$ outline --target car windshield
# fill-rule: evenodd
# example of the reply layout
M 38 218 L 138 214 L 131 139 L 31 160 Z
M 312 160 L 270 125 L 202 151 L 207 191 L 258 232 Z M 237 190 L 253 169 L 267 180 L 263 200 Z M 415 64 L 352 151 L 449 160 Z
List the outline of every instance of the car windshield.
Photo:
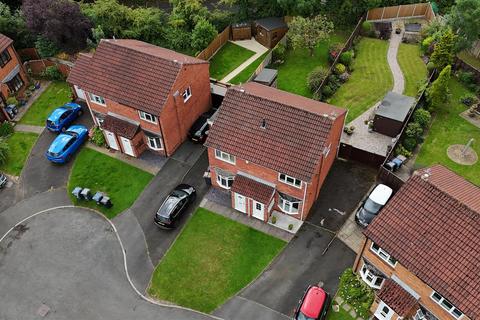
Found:
M 304 315 L 300 310 L 296 319 L 297 320 L 315 320 L 315 319 L 308 317 L 305 315 Z
M 174 209 L 177 204 L 179 200 L 177 197 L 175 197 L 169 196 L 158 210 L 157 215 L 158 217 L 169 218 Z
M 174 190 L 171 195 L 177 198 L 182 199 L 186 197 L 187 197 L 187 193 L 181 190 Z
M 364 205 L 364 209 L 369 212 L 375 214 L 380 210 L 382 206 L 379 204 L 373 201 L 369 198 L 368 198 L 365 203 Z

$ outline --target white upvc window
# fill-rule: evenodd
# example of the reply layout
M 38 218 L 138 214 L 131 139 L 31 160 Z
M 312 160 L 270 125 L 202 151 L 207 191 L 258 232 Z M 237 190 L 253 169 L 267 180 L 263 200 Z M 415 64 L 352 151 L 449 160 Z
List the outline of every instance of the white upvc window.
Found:
M 292 201 L 283 197 L 280 194 L 279 199 L 279 208 L 284 212 L 288 214 L 296 214 L 299 212 L 299 208 L 301 203 L 301 201 Z
M 360 275 L 363 281 L 372 288 L 376 289 L 380 289 L 385 279 L 383 277 L 373 274 L 366 264 L 364 263 L 361 269 L 360 270 Z
M 463 313 L 458 309 L 450 302 L 445 298 L 441 295 L 435 291 L 433 291 L 431 295 L 431 299 L 433 300 L 448 312 L 455 318 L 457 319 L 461 317 L 462 317 Z
M 101 96 L 100 96 L 90 93 L 90 100 L 95 103 L 100 105 L 105 106 L 106 104 L 105 99 Z
M 378 245 L 373 242 L 372 241 L 371 249 L 375 254 L 390 265 L 390 266 L 395 267 L 397 262 L 397 260 L 395 259 L 389 254 L 384 250 L 379 247 Z
M 157 117 L 151 114 L 139 110 L 138 112 L 141 119 L 146 121 L 152 123 L 156 124 L 157 122 Z
M 215 156 L 216 158 L 229 163 L 234 164 L 235 164 L 236 160 L 235 156 L 234 156 L 230 154 L 219 150 L 215 150 Z
M 184 91 L 182 95 L 184 100 L 184 102 L 186 102 L 190 99 L 192 95 L 191 91 L 191 87 L 187 87 Z
M 282 182 L 289 185 L 293 186 L 297 188 L 301 188 L 302 181 L 300 180 L 285 174 L 279 173 L 278 179 Z
M 163 148 L 161 138 L 157 136 L 147 136 L 147 140 L 148 144 L 149 147 L 154 150 L 162 150 Z
M 233 184 L 234 178 L 234 176 L 224 176 L 220 174 L 217 173 L 217 182 L 222 188 L 226 189 L 230 189 Z

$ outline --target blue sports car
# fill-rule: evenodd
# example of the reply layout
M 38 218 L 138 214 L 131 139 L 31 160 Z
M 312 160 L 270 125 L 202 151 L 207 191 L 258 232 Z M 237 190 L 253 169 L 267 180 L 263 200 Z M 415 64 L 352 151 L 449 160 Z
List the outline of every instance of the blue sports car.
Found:
M 81 125 L 73 125 L 67 129 L 64 133 L 59 134 L 56 138 L 51 144 L 45 155 L 49 161 L 62 164 L 68 162 L 72 156 L 86 139 L 87 139 L 88 135 L 88 130 L 85 126 Z
M 50 131 L 55 132 L 65 131 L 69 124 L 70 124 L 77 118 L 82 114 L 82 109 L 80 105 L 75 103 L 66 103 L 66 104 L 54 110 L 49 116 L 46 122 L 46 126 Z

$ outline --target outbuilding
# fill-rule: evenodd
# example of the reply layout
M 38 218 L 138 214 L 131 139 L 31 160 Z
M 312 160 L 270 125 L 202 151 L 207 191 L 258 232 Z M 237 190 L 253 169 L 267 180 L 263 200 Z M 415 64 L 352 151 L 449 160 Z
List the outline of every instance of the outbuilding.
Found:
M 232 34 L 232 40 L 234 41 L 251 39 L 252 37 L 252 27 L 251 23 L 247 22 L 244 22 L 240 23 L 232 24 L 231 28 Z
M 254 79 L 253 81 L 259 83 L 276 88 L 277 86 L 277 79 L 278 71 L 274 69 L 264 68 Z
M 273 48 L 281 40 L 288 30 L 288 26 L 285 22 L 282 17 L 268 17 L 270 18 L 265 18 L 254 21 L 254 25 L 255 39 L 264 46 L 268 48 Z
M 395 137 L 399 134 L 408 115 L 415 104 L 416 100 L 414 98 L 390 91 L 387 94 L 377 108 L 376 107 L 373 123 L 373 130 L 377 132 L 391 137 Z

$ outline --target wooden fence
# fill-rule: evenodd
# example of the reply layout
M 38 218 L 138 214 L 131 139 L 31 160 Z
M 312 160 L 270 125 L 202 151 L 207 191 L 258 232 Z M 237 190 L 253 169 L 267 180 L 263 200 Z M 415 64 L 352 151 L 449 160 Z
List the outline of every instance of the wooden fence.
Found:
M 48 67 L 52 66 L 56 66 L 62 74 L 67 78 L 71 69 L 74 65 L 72 62 L 58 59 L 54 58 L 48 58 L 50 59 L 45 59 L 31 60 L 24 63 L 24 65 L 28 72 L 35 77 L 41 76 L 43 71 Z
M 231 37 L 231 28 L 232 27 L 228 26 L 209 44 L 210 45 L 197 55 L 197 58 L 204 60 L 208 60 L 222 47 L 226 44 Z
M 264 68 L 265 68 L 272 62 L 273 56 L 273 51 L 279 44 L 286 46 L 287 42 L 287 35 L 285 34 L 282 38 L 272 50 L 267 54 L 262 62 L 257 68 L 247 81 L 248 82 L 255 78 L 256 76 L 262 72 Z
M 429 21 L 435 18 L 434 12 L 430 3 L 419 3 L 415 4 L 411 4 L 394 6 L 371 9 L 367 13 L 366 21 L 380 21 L 393 20 L 401 18 L 423 18 Z
M 20 55 L 21 61 L 26 62 L 24 61 L 35 60 L 41 59 L 36 48 L 23 48 L 25 49 L 21 49 L 17 50 L 18 54 Z

